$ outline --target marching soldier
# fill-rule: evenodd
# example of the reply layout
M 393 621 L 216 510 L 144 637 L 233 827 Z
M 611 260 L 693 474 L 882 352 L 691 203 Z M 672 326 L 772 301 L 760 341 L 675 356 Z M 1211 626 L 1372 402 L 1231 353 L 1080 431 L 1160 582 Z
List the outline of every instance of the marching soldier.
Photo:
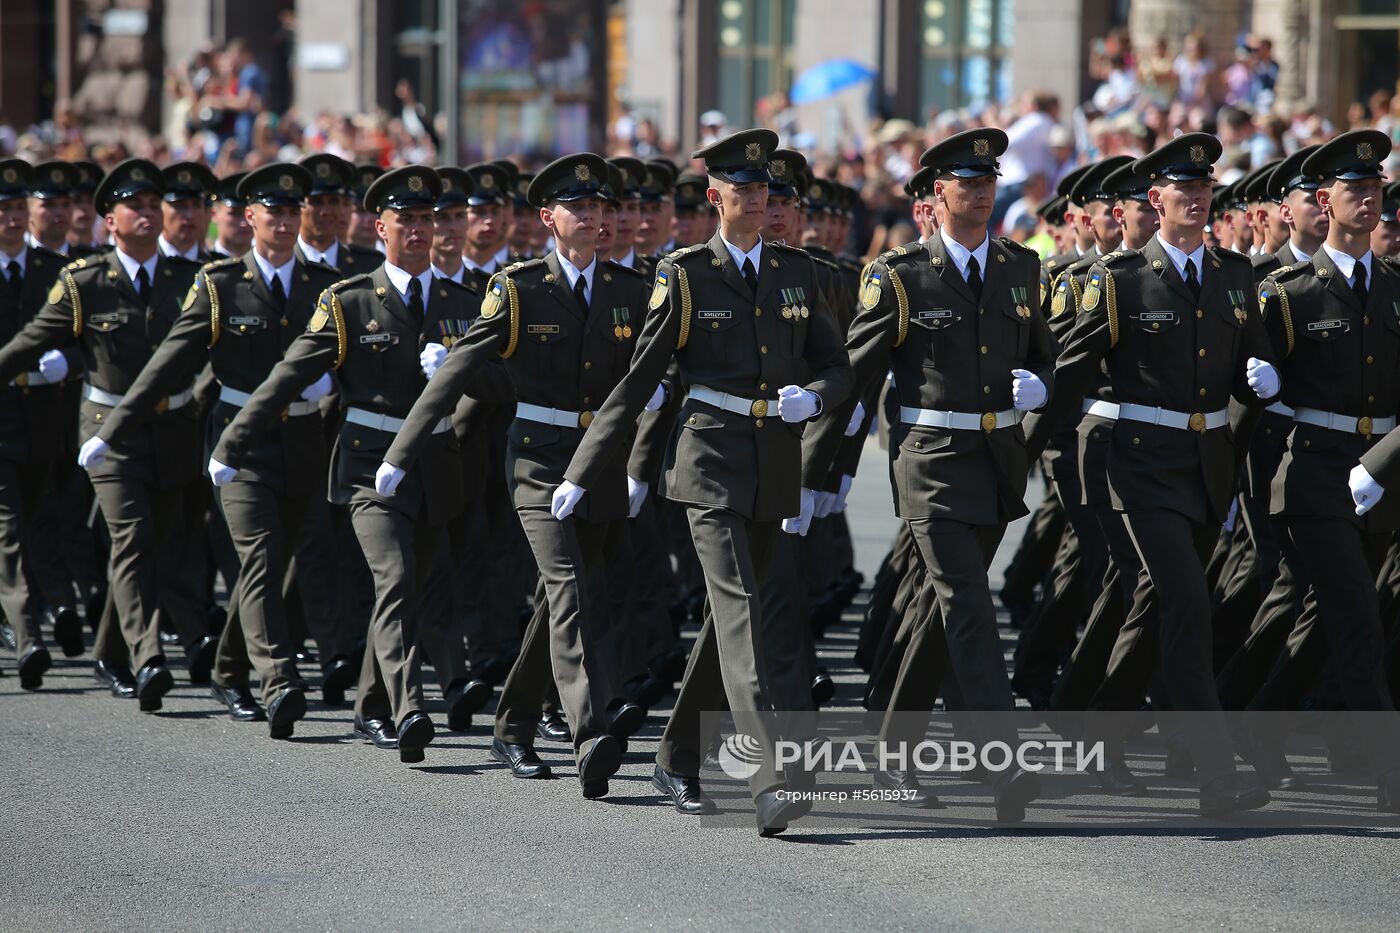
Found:
M 458 655 L 446 650 L 436 633 L 420 631 L 420 584 L 430 569 L 443 527 L 461 511 L 459 450 L 449 419 L 442 419 L 398 494 L 389 500 L 375 491 L 375 468 L 426 383 L 418 353 L 447 326 L 464 327 L 472 312 L 472 293 L 431 275 L 434 202 L 441 193 L 437 172 L 420 165 L 386 172 L 368 190 L 364 206 L 380 214 L 378 233 L 386 244 L 385 262 L 373 272 L 347 278 L 323 292 L 308 326 L 223 432 L 208 466 L 216 486 L 223 486 L 253 462 L 266 434 L 280 424 L 281 413 L 329 368 L 335 370 L 346 411 L 330 464 L 332 501 L 348 506 L 353 527 L 373 575 L 375 602 L 355 705 L 354 731 L 381 748 L 398 748 L 401 762 L 419 762 L 435 733 L 426 712 L 421 679 L 421 643 L 433 639 L 432 653 L 440 679 L 450 686 L 466 673 L 452 669 Z
M 296 247 L 299 261 L 325 264 L 336 269 L 346 277 L 372 272 L 384 259 L 382 252 L 340 239 L 353 217 L 352 191 L 358 183 L 354 167 L 343 159 L 328 153 L 317 153 L 303 159 L 300 164 L 312 174 L 312 188 L 302 206 L 300 230 Z
M 220 386 L 210 422 L 213 432 L 221 432 L 306 327 L 320 293 L 339 279 L 338 273 L 328 267 L 296 260 L 294 251 L 302 201 L 311 185 L 310 173 L 296 164 L 273 164 L 248 174 L 234 195 L 249 206 L 255 245 L 247 256 L 214 261 L 201 270 L 185 302 L 185 310 L 124 397 L 79 454 L 89 469 L 100 464 L 109 448 L 121 448 L 148 419 L 158 399 L 177 387 L 190 369 L 208 361 Z M 283 609 L 282 584 L 288 558 L 309 501 L 322 493 L 326 454 L 317 401 L 331 391 L 331 376 L 323 372 L 288 406 L 278 429 L 249 453 L 236 477 L 218 492 L 241 566 L 230 599 L 230 611 L 212 676 L 212 692 L 238 721 L 261 721 L 265 716 L 247 688 L 249 668 L 259 676 L 271 737 L 287 739 L 307 708 Z
M 40 247 L 66 255 L 68 251 L 67 237 L 71 228 L 74 190 L 78 180 L 77 170 L 72 164 L 59 161 L 43 162 L 33 167 L 29 204 L 29 231 L 25 239 L 30 247 Z
M 48 488 L 48 475 L 56 459 L 65 454 L 65 422 L 61 382 L 68 373 L 80 370 L 81 358 L 75 348 L 47 351 L 35 369 L 3 385 L 0 406 L 0 608 L 14 630 L 21 688 L 36 691 L 52 660 L 42 634 L 43 612 L 39 593 L 32 591 L 28 578 L 35 555 L 26 542 L 40 500 Z M 32 180 L 31 167 L 19 159 L 0 161 L 0 340 L 9 341 L 38 313 L 68 258 L 54 251 L 25 242 Z M 81 622 L 72 608 L 55 616 L 54 637 L 69 658 L 84 651 Z
M 594 252 L 608 165 L 595 154 L 577 154 L 557 160 L 536 174 L 529 193 L 532 205 L 543 212 L 558 247 L 547 256 L 508 267 L 492 279 L 478 320 L 441 363 L 384 459 L 391 478 L 379 488 L 390 496 L 431 435 L 431 428 L 496 357 L 503 358 L 516 389 L 516 417 L 509 431 L 508 466 L 516 510 L 539 567 L 547 611 L 537 611 L 523 637 L 521 651 L 502 689 L 491 755 L 521 778 L 548 777 L 549 770 L 532 750 L 535 731 L 552 678 L 570 723 L 584 798 L 602 797 L 621 762 L 623 734 L 637 724 L 610 719 L 608 708 L 619 672 L 606 638 L 614 588 L 627 579 L 608 573 L 607 560 L 625 519 L 640 506 L 647 487 L 626 479 L 623 455 L 572 521 L 555 521 L 550 513 L 551 496 L 600 403 L 627 371 L 648 292 L 641 274 L 599 262 Z
M 366 251 L 383 252 L 383 243 L 377 236 L 375 224 L 377 217 L 363 208 L 364 196 L 374 181 L 384 173 L 383 169 L 372 163 L 353 166 L 353 181 L 350 191 L 350 204 L 349 219 L 346 230 L 341 239 L 351 245 Z
M 645 161 L 646 176 L 641 189 L 641 215 L 638 229 L 637 248 L 647 268 L 643 270 L 650 277 L 654 272 L 655 260 L 674 250 L 676 246 L 672 231 L 675 212 L 674 189 L 678 175 L 676 167 L 667 159 L 655 158 Z
M 1283 400 L 1293 408 L 1294 430 L 1273 487 L 1272 513 L 1282 516 L 1300 566 L 1301 583 L 1314 593 L 1288 640 L 1288 654 L 1303 652 L 1305 629 L 1314 625 L 1323 633 L 1347 708 L 1352 712 L 1383 710 L 1391 715 L 1366 721 L 1365 743 L 1379 784 L 1377 809 L 1400 813 L 1400 723 L 1395 716 L 1384 664 L 1384 634 L 1374 585 L 1393 535 L 1400 526 L 1400 503 L 1383 499 L 1354 507 L 1346 491 L 1358 460 L 1364 463 L 1381 437 L 1395 430 L 1400 412 L 1400 274 L 1389 264 L 1376 261 L 1369 244 L 1382 207 L 1381 165 L 1391 150 L 1390 138 L 1376 130 L 1356 130 L 1323 144 L 1301 164 L 1301 174 L 1317 182 L 1316 201 L 1330 219 L 1326 241 L 1309 262 L 1290 265 L 1270 275 L 1260 291 L 1260 306 L 1283 372 Z M 1259 768 L 1264 775 L 1276 774 L 1282 748 L 1268 737 L 1255 743 Z M 1311 653 L 1312 676 L 1320 674 L 1328 655 L 1314 648 Z
M 83 440 L 95 434 L 178 318 L 181 296 L 187 292 L 200 265 L 180 257 L 165 257 L 157 251 L 163 184 L 160 170 L 147 160 L 131 159 L 114 168 L 100 184 L 95 200 L 116 240 L 116 248 L 99 259 L 69 264 L 48 294 L 48 304 L 0 352 L 0 383 L 12 381 L 47 350 L 77 344 L 88 371 L 80 422 Z M 198 476 L 199 424 L 191 412 L 193 369 L 174 382 L 187 387 L 155 401 L 156 413 L 128 444 L 88 472 L 111 538 L 109 606 L 126 644 L 116 644 L 106 618 L 94 652 L 98 661 L 97 676 L 119 696 L 137 696 L 142 711 L 158 711 L 173 682 L 158 635 L 156 611 L 171 593 L 171 568 L 160 552 L 171 535 L 182 531 L 178 492 Z M 191 677 L 207 673 L 216 644 L 205 635 L 203 612 L 170 611 L 191 665 Z M 138 670 L 133 681 L 126 667 L 128 651 Z
M 253 247 L 253 230 L 245 215 L 247 203 L 238 193 L 238 186 L 246 173 L 235 173 L 219 181 L 215 194 L 215 203 L 211 211 L 212 219 L 217 230 L 215 241 L 209 251 L 214 259 L 231 258 L 241 258 Z
M 98 216 L 93 203 L 93 196 L 103 176 L 101 168 L 93 162 L 81 161 L 73 163 L 77 178 L 73 189 L 71 223 L 66 249 L 62 251 L 72 259 L 83 258 L 105 250 L 106 244 L 94 240 L 95 228 Z
M 1266 790 L 1237 773 L 1214 682 L 1211 660 L 1210 601 L 1204 566 L 1230 505 L 1238 465 L 1226 405 L 1232 395 L 1243 403 L 1278 394 L 1279 380 L 1257 312 L 1251 308 L 1252 272 L 1246 256 L 1205 247 L 1201 236 L 1209 208 L 1211 167 L 1221 153 L 1221 142 L 1207 134 L 1188 134 L 1170 141 L 1134 164 L 1150 180 L 1149 201 L 1161 218 L 1159 233 L 1141 249 L 1104 258 L 1092 268 L 1074 326 L 1055 370 L 1059 391 L 1044 417 L 1052 422 L 1078 407 L 1104 364 L 1119 406 L 1108 464 L 1110 490 L 1143 564 L 1133 608 L 1119 642 L 1139 628 L 1158 635 L 1163 679 L 1172 710 L 1197 712 L 1187 743 L 1201 784 L 1200 803 L 1204 816 L 1262 807 L 1270 798 Z M 1153 671 L 1153 652 L 1139 651 L 1108 671 L 1108 680 L 1142 685 Z M 1123 794 L 1143 791 L 1116 751 L 1110 752 L 1104 786 Z
M 761 242 L 769 179 L 767 164 L 778 137 L 768 129 L 740 131 L 693 155 L 704 160 L 711 178 L 707 196 L 721 216 L 720 232 L 707 244 L 676 251 L 659 264 L 646 319 L 628 374 L 600 408 L 553 495 L 552 514 L 565 520 L 593 488 L 604 495 L 639 415 L 652 399 L 673 357 L 689 394 L 665 453 L 662 494 L 684 504 L 709 595 L 709 608 L 659 751 L 653 782 L 684 813 L 712 812 L 714 805 L 700 790 L 698 775 L 708 736 L 703 735 L 701 711 L 729 706 L 739 728 L 769 750 L 750 782 L 760 830 L 766 835 L 779 832 L 811 806 L 780 794 L 784 784 L 771 759 L 770 729 L 757 715 L 771 706 L 764 663 L 761 591 L 780 520 L 797 533 L 810 521 L 815 492 L 800 488 L 800 425 L 843 400 L 850 388 L 850 373 L 833 317 L 822 302 L 813 262 L 801 251 Z M 651 467 L 629 464 L 629 475 L 647 476 Z
M 1027 513 L 1022 501 L 1028 465 L 1021 428 L 1022 412 L 1045 404 L 1053 362 L 1048 328 L 1034 307 L 1040 263 L 1034 253 L 1007 240 L 993 241 L 986 230 L 993 204 L 999 156 L 1007 147 L 1007 136 L 997 128 L 964 131 L 923 153 L 920 163 L 938 172 L 933 194 L 942 205 L 942 228 L 921 247 L 902 247 L 881 255 L 863 274 L 859 309 L 847 340 L 858 389 L 893 368 L 901 424 L 892 427 L 890 444 L 896 513 L 910 529 L 943 619 L 943 632 L 931 630 L 932 612 L 914 621 L 923 628 L 910 642 L 881 735 L 886 742 L 921 740 L 895 724 L 900 712 L 932 710 L 941 680 L 921 642 L 946 635 L 947 653 L 968 710 L 1009 711 L 1015 707 L 1001 651 L 987 571 L 1008 522 Z M 852 406 L 847 404 L 819 423 L 805 442 L 804 481 L 821 480 L 841 442 Z M 1002 774 L 995 785 L 996 813 L 1003 822 L 1023 820 L 1025 805 L 1040 793 L 1037 776 L 1015 767 Z M 891 771 L 879 773 L 876 783 L 912 792 L 909 806 L 937 806 L 909 772 Z M 1014 740 L 1014 728 L 987 725 L 982 739 Z
M 508 263 L 511 208 L 510 174 L 498 163 L 478 163 L 465 168 L 474 184 L 468 207 L 468 221 L 464 251 L 464 257 L 467 268 L 481 277 L 483 283 Z
M 180 162 L 163 169 L 164 191 L 162 206 L 163 228 L 157 245 L 164 256 L 176 256 L 202 263 L 212 257 L 203 245 L 210 221 L 210 195 L 217 187 L 217 181 L 208 167 L 192 162 Z

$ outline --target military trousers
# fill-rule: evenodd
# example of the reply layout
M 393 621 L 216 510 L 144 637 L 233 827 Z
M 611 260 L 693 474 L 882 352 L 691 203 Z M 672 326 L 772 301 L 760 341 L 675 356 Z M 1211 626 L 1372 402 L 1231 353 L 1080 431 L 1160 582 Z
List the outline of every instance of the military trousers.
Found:
M 7 460 L 0 460 L 0 609 L 15 631 L 17 655 L 22 655 L 31 648 L 43 645 L 41 622 L 43 614 L 39 596 L 30 585 L 30 555 L 26 543 L 47 479 L 47 466 L 18 464 Z

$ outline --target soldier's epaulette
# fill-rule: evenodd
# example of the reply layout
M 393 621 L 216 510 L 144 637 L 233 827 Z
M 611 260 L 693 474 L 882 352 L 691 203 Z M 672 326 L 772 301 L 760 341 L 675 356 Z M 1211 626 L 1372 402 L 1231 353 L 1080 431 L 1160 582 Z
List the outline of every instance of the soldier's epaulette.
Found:
M 42 257 L 46 262 L 50 260 L 56 261 L 60 264 L 60 268 L 66 267 L 70 262 L 69 257 L 56 251 L 40 246 L 29 247 L 29 252 L 36 257 Z
M 174 265 L 181 265 L 190 266 L 198 269 L 203 267 L 204 263 L 199 260 L 176 255 L 165 256 L 166 261 Z
M 1095 261 L 1106 266 L 1118 265 L 1122 265 L 1139 255 L 1138 251 L 1134 249 L 1129 248 L 1117 250 L 1102 256 L 1095 257 Z
M 1059 267 L 1059 262 L 1054 256 L 1048 257 L 1042 261 L 1042 264 L 1047 271 L 1053 273 Z
M 875 262 L 883 264 L 887 266 L 895 262 L 912 256 L 916 251 L 919 244 L 905 244 L 882 253 L 876 258 Z
M 545 266 L 545 261 L 543 257 L 536 257 L 519 261 L 511 264 L 501 269 L 500 272 L 507 275 L 516 275 L 521 272 L 529 270 L 533 268 Z
M 804 256 L 810 256 L 808 251 L 799 246 L 777 242 L 766 242 L 765 246 L 770 247 L 783 252 L 787 252 Z
M 1216 248 L 1218 249 L 1208 250 L 1213 258 L 1223 258 L 1229 261 L 1232 261 L 1254 268 L 1249 255 L 1230 250 Z
M 453 290 L 461 290 L 470 293 L 474 293 L 473 289 L 464 283 L 459 283 L 453 280 L 445 278 L 435 278 L 432 284 L 445 288 L 449 294 Z
M 369 281 L 371 277 L 369 273 L 363 273 L 350 276 L 333 283 L 328 288 L 330 291 L 338 293 L 350 287 Z
M 627 266 L 613 260 L 608 260 L 609 271 L 614 272 L 622 272 L 647 282 L 651 279 L 650 275 L 636 268 Z
M 1004 247 L 1033 258 L 1037 265 L 1040 263 L 1040 256 L 1035 250 L 1006 236 L 998 237 L 998 242 Z
M 699 243 L 688 246 L 679 248 L 661 258 L 665 261 L 668 261 L 674 264 L 682 260 L 695 255 L 708 248 L 708 243 Z
M 1265 278 L 1266 281 L 1273 280 L 1283 280 L 1295 277 L 1299 274 L 1311 267 L 1312 263 L 1308 260 L 1304 260 L 1290 265 L 1284 265 L 1268 273 Z
M 71 274 L 76 273 L 88 268 L 95 268 L 95 264 L 90 264 L 87 258 L 79 258 L 64 265 L 61 271 Z
M 238 257 L 228 257 L 221 259 L 206 263 L 201 267 L 201 271 L 207 274 L 214 271 L 243 264 L 243 259 Z

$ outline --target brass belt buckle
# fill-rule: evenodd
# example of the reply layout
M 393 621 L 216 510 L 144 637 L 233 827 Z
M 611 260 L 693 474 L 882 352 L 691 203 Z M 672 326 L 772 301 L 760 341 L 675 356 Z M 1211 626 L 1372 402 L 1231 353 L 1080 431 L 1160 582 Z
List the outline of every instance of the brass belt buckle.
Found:
M 1368 439 L 1372 433 L 1373 427 L 1372 417 L 1368 416 L 1362 416 L 1357 419 L 1356 428 L 1357 433 L 1366 436 Z
M 982 430 L 987 433 L 993 432 L 997 427 L 997 415 L 993 412 L 987 412 L 982 415 L 980 425 Z
M 579 416 L 578 423 L 580 428 L 586 429 L 590 426 L 594 419 L 594 413 L 591 411 L 584 411 Z
M 1206 430 L 1206 419 L 1203 413 L 1197 412 L 1190 415 L 1188 422 L 1188 427 L 1195 432 L 1202 433 Z
M 768 402 L 764 399 L 760 399 L 752 401 L 750 412 L 753 417 L 760 418 L 767 416 L 768 412 Z

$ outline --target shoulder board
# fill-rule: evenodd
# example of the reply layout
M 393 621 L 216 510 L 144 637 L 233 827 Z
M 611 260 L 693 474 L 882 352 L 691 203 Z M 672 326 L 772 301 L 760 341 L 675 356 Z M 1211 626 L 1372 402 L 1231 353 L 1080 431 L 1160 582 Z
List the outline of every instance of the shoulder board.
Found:
M 181 265 L 194 267 L 197 269 L 201 268 L 206 264 L 198 260 L 194 260 L 179 256 L 165 256 L 167 262 L 177 266 Z
M 545 261 L 543 257 L 535 257 L 512 263 L 499 270 L 501 274 L 511 275 L 537 268 L 541 268 L 545 267 Z
M 608 260 L 609 271 L 616 272 L 621 272 L 635 277 L 644 281 L 651 280 L 651 274 L 636 268 L 623 265 L 612 260 Z
M 42 247 L 29 247 L 29 252 L 37 257 L 41 257 L 46 261 L 51 260 L 55 260 L 62 266 L 68 265 L 71 261 L 68 256 L 53 250 Z
M 1383 263 L 1390 266 L 1400 267 L 1400 256 L 1384 256 L 1380 258 Z
M 243 259 L 238 257 L 228 257 L 223 259 L 217 260 L 207 263 L 201 267 L 201 271 L 207 274 L 214 271 L 235 266 L 241 266 L 243 263 Z
M 1233 250 L 1217 249 L 1207 251 L 1215 258 L 1220 258 L 1252 266 L 1251 257 L 1246 254 L 1240 253 Z
M 998 237 L 998 242 L 1004 247 L 1011 250 L 1034 258 L 1038 265 L 1040 262 L 1040 256 L 1036 251 L 1006 236 Z
M 1309 269 L 1312 265 L 1310 261 L 1303 261 L 1289 265 L 1281 266 L 1266 275 L 1266 279 L 1274 279 L 1278 280 L 1291 278 Z
M 61 271 L 69 273 L 75 273 L 90 266 L 90 264 L 87 258 L 79 258 L 67 263 Z
M 342 279 L 330 285 L 329 290 L 337 293 L 370 281 L 370 274 L 366 273 L 356 275 Z
M 455 290 L 471 293 L 474 291 L 464 283 L 459 283 L 450 279 L 434 277 L 433 284 L 446 289 L 449 293 Z
M 683 259 L 697 254 L 702 251 L 708 249 L 708 243 L 698 243 L 675 250 L 663 257 L 663 261 L 668 261 L 675 263 Z
M 1132 249 L 1124 249 L 1115 251 L 1106 255 L 1095 257 L 1096 263 L 1107 266 L 1112 265 L 1122 265 L 1131 259 L 1135 258 L 1139 255 L 1137 251 Z
M 880 254 L 875 261 L 887 265 L 893 262 L 906 258 L 915 252 L 918 248 L 920 244 L 906 244 Z
M 833 261 L 814 254 L 808 251 L 809 257 L 817 264 L 830 270 L 838 272 L 842 271 L 842 267 Z
M 777 250 L 805 256 L 811 255 L 806 250 L 798 246 L 791 245 L 786 243 L 769 242 L 765 242 L 765 247 L 771 247 Z

